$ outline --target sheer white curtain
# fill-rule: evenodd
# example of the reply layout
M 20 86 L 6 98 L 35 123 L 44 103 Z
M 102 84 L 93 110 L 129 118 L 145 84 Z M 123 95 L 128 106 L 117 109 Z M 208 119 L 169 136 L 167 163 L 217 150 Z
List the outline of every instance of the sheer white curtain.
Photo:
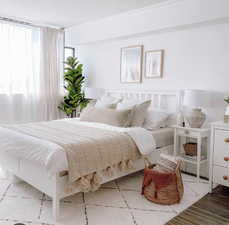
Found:
M 57 107 L 62 99 L 61 98 L 63 91 L 63 72 L 64 50 L 64 31 L 50 28 L 42 28 L 41 33 L 41 92 L 40 94 L 41 98 L 41 102 L 43 117 L 46 120 L 50 120 L 55 119 L 60 117 L 60 113 Z
M 0 123 L 14 123 L 55 119 L 59 117 L 57 106 L 60 96 L 60 82 L 63 65 L 63 31 L 49 28 L 38 28 L 11 23 L 0 22 Z

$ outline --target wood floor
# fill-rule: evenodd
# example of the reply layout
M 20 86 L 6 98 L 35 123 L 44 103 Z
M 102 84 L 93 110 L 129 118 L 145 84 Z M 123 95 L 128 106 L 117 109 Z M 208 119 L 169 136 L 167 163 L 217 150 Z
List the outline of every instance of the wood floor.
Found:
M 204 197 L 197 202 L 179 215 L 171 220 L 165 225 L 229 225 L 229 188 L 221 186 L 219 186 L 214 190 L 212 194 L 209 194 Z

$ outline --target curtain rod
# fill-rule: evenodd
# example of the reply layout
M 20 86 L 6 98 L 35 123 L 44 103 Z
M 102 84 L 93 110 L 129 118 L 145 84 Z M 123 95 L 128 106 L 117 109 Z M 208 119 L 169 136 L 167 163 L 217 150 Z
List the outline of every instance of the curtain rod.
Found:
M 16 23 L 18 24 L 30 26 L 40 28 L 49 27 L 57 29 L 63 29 L 64 31 L 64 28 L 58 28 L 54 26 L 50 26 L 40 25 L 33 24 L 29 22 L 22 21 L 9 18 L 5 17 L 1 17 L 0 15 L 0 20 L 8 22 Z

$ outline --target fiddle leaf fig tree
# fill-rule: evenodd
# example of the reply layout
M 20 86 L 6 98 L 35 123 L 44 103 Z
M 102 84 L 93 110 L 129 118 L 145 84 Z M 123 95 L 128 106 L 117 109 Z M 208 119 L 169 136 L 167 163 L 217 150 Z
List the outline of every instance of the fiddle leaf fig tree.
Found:
M 228 105 L 229 103 L 229 96 L 226 96 L 224 99 L 224 100 Z
M 64 83 L 65 83 L 64 87 L 67 93 L 63 100 L 58 107 L 58 109 L 59 109 L 65 113 L 68 117 L 74 117 L 74 114 L 75 116 L 77 110 L 81 111 L 84 107 L 86 107 L 89 101 L 89 100 L 85 98 L 85 95 L 82 89 L 82 86 L 84 82 L 85 78 L 82 74 L 82 69 L 83 65 L 79 63 L 79 61 L 74 57 L 68 57 L 66 62 L 65 62 Z

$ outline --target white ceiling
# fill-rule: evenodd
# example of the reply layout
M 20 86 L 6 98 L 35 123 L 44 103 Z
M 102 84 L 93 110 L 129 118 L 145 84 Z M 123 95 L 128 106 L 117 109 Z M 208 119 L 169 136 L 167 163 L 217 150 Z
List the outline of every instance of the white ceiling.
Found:
M 5 17 L 13 18 L 31 22 L 41 24 L 51 25 L 61 27 L 68 27 L 74 25 L 109 16 L 121 13 L 127 11 L 144 7 L 161 2 L 168 1 L 166 0 L 0 0 L 0 16 Z

